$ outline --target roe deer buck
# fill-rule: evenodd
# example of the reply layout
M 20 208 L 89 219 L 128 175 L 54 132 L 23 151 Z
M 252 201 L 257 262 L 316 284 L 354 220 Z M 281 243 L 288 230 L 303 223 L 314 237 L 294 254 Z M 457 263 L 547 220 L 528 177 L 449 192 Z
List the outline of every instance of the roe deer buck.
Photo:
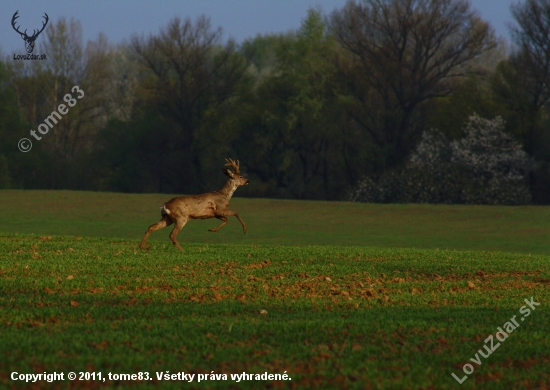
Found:
M 223 173 L 230 177 L 220 190 L 193 196 L 183 196 L 174 198 L 165 203 L 161 208 L 161 220 L 149 227 L 140 245 L 140 249 L 148 249 L 146 242 L 152 232 L 176 223 L 169 237 L 175 246 L 181 251 L 184 251 L 177 241 L 177 235 L 189 219 L 203 219 L 216 218 L 222 220 L 222 224 L 215 228 L 209 229 L 212 232 L 216 232 L 228 223 L 227 216 L 236 216 L 242 225 L 245 234 L 247 230 L 246 225 L 237 213 L 227 209 L 230 200 L 233 194 L 239 186 L 247 185 L 250 181 L 241 175 L 239 165 L 239 161 L 235 161 L 227 158 L 225 166 L 232 168 L 233 171 L 227 168 L 223 169 Z

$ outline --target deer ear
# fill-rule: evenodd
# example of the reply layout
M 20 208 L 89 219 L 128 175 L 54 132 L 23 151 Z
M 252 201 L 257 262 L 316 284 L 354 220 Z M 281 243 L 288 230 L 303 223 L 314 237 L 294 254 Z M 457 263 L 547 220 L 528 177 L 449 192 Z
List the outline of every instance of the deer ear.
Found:
M 223 171 L 222 172 L 226 175 L 230 177 L 233 177 L 233 171 L 232 173 L 229 169 L 225 168 L 221 170 Z

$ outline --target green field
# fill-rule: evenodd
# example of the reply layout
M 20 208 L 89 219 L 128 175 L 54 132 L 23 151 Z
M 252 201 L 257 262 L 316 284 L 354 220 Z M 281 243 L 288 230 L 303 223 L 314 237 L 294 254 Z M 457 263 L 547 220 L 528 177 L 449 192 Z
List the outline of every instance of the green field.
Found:
M 230 205 L 249 225 L 245 236 L 235 218 L 217 234 L 205 231 L 220 221 L 191 221 L 178 236 L 186 252 L 178 253 L 167 237 L 170 227 L 154 234 L 150 252 L 136 249 L 147 226 L 158 219 L 158 207 L 171 196 L 114 194 L 61 191 L 0 191 L 0 388 L 110 388 L 120 386 L 135 388 L 191 388 L 478 389 L 545 389 L 550 381 L 549 303 L 550 299 L 550 207 L 510 207 L 387 205 L 247 199 L 235 199 Z M 106 381 L 40 382 L 29 384 L 9 379 L 12 373 L 101 372 Z M 487 337 L 494 334 L 515 316 L 519 324 L 487 359 L 481 356 Z M 231 380 L 230 374 L 286 373 L 292 380 L 282 381 Z M 147 372 L 152 381 L 109 381 L 108 374 L 134 374 Z M 195 374 L 194 382 L 157 380 L 157 372 Z M 460 386 L 451 374 L 464 377 L 462 366 L 469 363 L 475 371 Z M 212 373 L 229 375 L 227 380 L 197 382 L 198 376 Z M 520 309 L 531 296 L 538 304 L 528 317 Z
M 239 212 L 248 227 L 247 235 L 243 235 L 239 222 L 233 217 L 229 217 L 229 224 L 216 234 L 206 230 L 219 225 L 218 219 L 189 221 L 177 238 L 184 247 L 186 243 L 264 244 L 289 246 L 318 245 L 358 246 L 397 248 L 423 248 L 514 252 L 550 255 L 550 207 L 536 206 L 509 207 L 503 206 L 391 205 L 379 205 L 339 202 L 304 201 L 236 198 L 229 203 L 232 210 Z M 139 243 L 148 226 L 160 220 L 159 207 L 176 195 L 148 194 L 143 195 L 68 191 L 32 191 L 0 190 L 0 233 L 32 233 L 40 235 L 63 235 L 124 238 Z M 170 227 L 154 233 L 150 239 L 171 245 L 168 235 Z

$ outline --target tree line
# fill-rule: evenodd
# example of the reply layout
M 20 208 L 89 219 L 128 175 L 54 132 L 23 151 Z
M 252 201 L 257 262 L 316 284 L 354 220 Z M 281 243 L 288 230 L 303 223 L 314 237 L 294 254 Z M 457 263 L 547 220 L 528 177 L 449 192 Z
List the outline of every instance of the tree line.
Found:
M 262 34 L 239 43 L 225 39 L 205 15 L 194 20 L 174 18 L 155 35 L 135 35 L 115 46 L 102 34 L 84 45 L 80 22 L 61 18 L 47 27 L 38 52 L 47 53 L 47 61 L 15 61 L 7 56 L 0 64 L 0 188 L 67 189 L 127 192 L 195 193 L 216 189 L 223 181 L 221 170 L 225 156 L 238 159 L 251 184 L 241 191 L 241 196 L 392 202 L 471 203 L 504 204 L 550 204 L 550 0 L 529 0 L 513 6 L 512 45 L 496 37 L 493 28 L 464 0 L 351 0 L 331 13 L 310 9 L 297 30 L 281 34 Z M 86 95 L 25 154 L 17 149 L 17 142 L 49 117 L 76 84 Z

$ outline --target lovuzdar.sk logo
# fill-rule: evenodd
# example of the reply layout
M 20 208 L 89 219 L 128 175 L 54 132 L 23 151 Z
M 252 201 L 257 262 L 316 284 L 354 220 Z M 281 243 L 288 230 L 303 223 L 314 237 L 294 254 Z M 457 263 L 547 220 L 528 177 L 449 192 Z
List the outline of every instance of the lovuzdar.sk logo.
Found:
M 16 19 L 19 18 L 18 11 L 16 11 L 13 15 L 11 23 L 14 30 L 21 35 L 25 43 L 25 46 L 27 53 L 26 55 L 14 55 L 14 60 L 46 60 L 46 54 L 36 55 L 32 54 L 35 44 L 36 39 L 40 35 L 47 25 L 49 20 L 47 13 L 44 13 L 43 17 L 45 20 L 43 23 L 42 28 L 38 30 L 34 29 L 32 35 L 27 35 L 27 29 L 23 32 L 21 32 L 16 24 Z

